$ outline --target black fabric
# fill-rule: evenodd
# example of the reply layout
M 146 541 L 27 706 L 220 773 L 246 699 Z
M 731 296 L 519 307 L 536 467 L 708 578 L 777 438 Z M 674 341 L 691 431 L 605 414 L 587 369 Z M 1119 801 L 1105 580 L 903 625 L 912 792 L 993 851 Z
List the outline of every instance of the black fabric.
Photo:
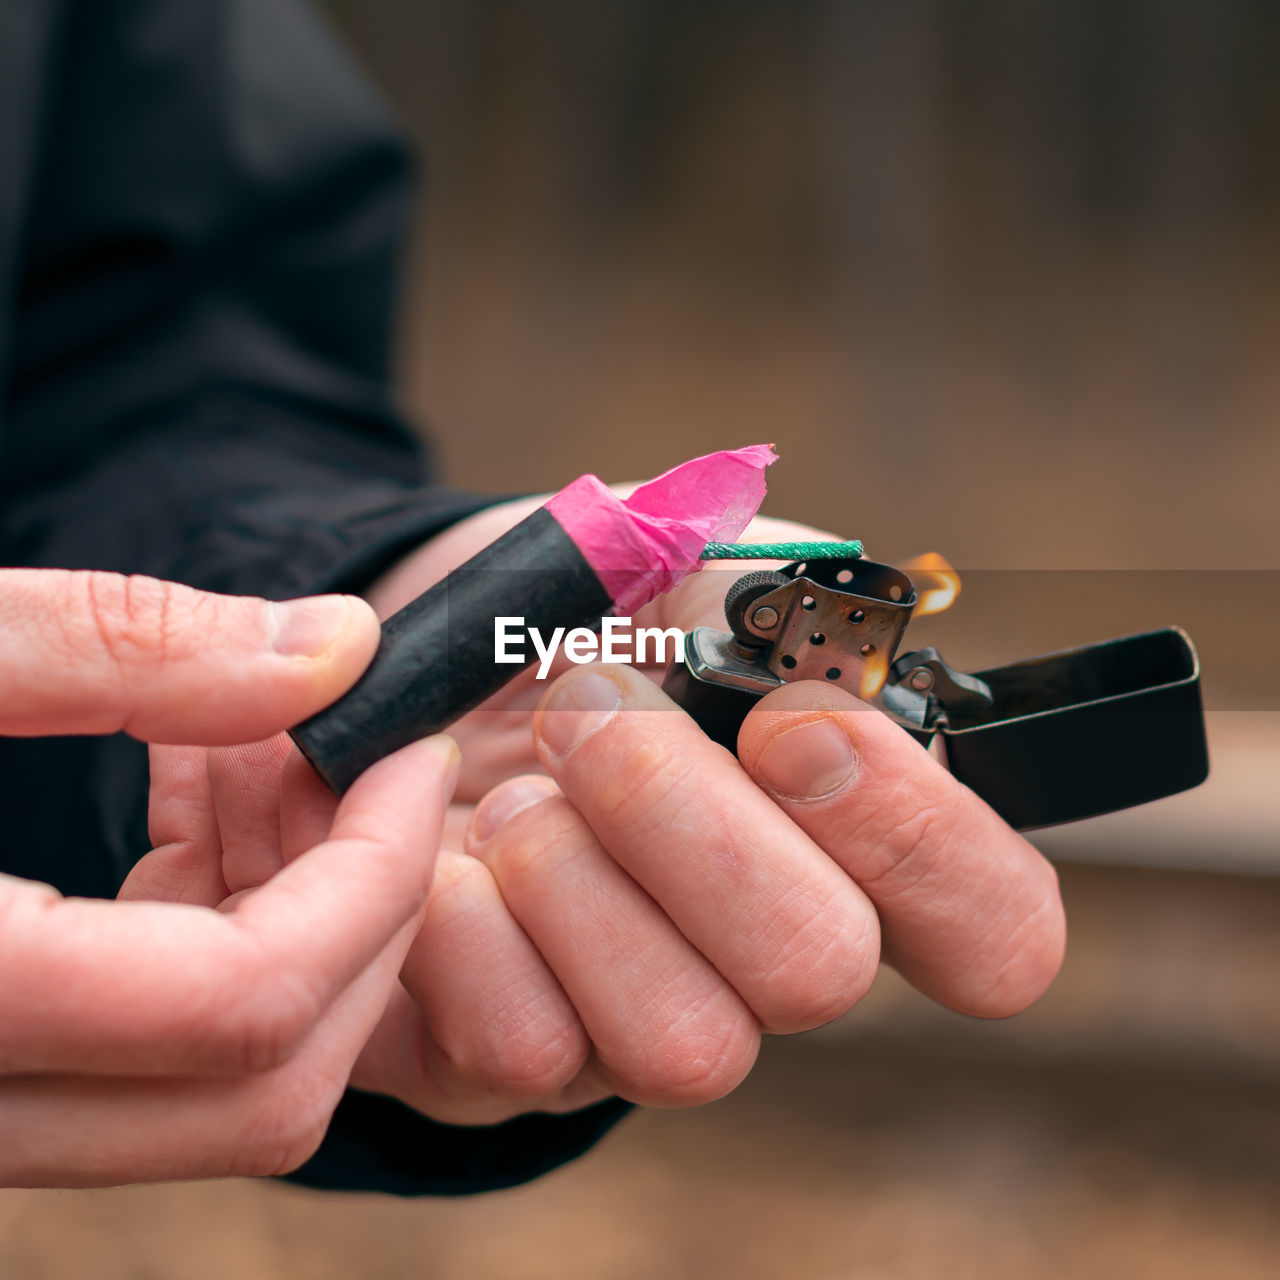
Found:
M 629 1104 L 614 1098 L 566 1116 L 532 1113 L 484 1129 L 434 1124 L 390 1098 L 349 1089 L 341 1102 L 327 1143 L 329 1160 L 308 1164 L 292 1179 L 320 1190 L 345 1190 L 354 1183 L 365 1189 L 400 1195 L 454 1196 L 473 1193 L 479 1184 L 493 1190 L 523 1183 L 586 1151 L 630 1109 Z M 420 1147 L 430 1145 L 430 1160 L 424 1160 Z
M 407 155 L 377 101 L 300 0 L 0 0 L 0 563 L 144 572 L 220 591 L 278 597 L 366 584 L 407 549 L 491 500 L 430 484 L 426 458 L 393 409 L 388 390 L 393 283 L 410 189 Z M 0 870 L 52 883 L 65 892 L 110 897 L 146 846 L 146 758 L 142 745 L 122 738 L 0 741 Z M 519 1182 L 579 1153 L 617 1117 L 619 1105 L 475 1130 L 436 1125 L 390 1100 L 353 1096 L 341 1107 L 324 1147 L 297 1180 L 324 1187 L 453 1194 Z

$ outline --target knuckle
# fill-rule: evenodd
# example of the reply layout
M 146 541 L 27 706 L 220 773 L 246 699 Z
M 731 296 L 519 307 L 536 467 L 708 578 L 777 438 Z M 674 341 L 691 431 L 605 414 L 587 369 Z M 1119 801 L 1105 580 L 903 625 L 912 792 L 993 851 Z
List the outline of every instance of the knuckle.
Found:
M 444 1053 L 469 1094 L 534 1099 L 557 1093 L 570 1083 L 586 1064 L 591 1046 L 581 1024 L 565 1020 L 550 1026 L 540 1025 L 511 1028 L 476 1048 Z
M 440 851 L 428 896 L 431 911 L 436 911 L 459 904 L 465 907 L 474 893 L 483 891 L 484 882 L 490 878 L 484 865 L 478 859 L 446 847 Z
M 280 1067 L 291 1059 L 318 1018 L 319 1011 L 315 997 L 302 982 L 289 980 L 284 974 L 277 972 L 269 975 L 255 974 L 253 982 L 229 983 L 226 989 L 239 993 L 253 992 L 248 998 L 220 1002 L 209 1033 L 217 1057 L 244 1074 L 256 1074 Z
M 885 799 L 867 807 L 852 835 L 868 852 L 866 865 L 857 874 L 858 882 L 882 903 L 917 890 L 942 867 L 939 854 L 945 845 L 956 842 L 964 826 L 956 821 L 956 806 L 927 795 L 911 779 L 901 779 Z
M 328 1129 L 329 1119 L 327 1115 L 318 1119 L 308 1118 L 284 1134 L 275 1148 L 267 1151 L 263 1176 L 281 1176 L 295 1171 L 309 1160 L 316 1153 L 323 1141 Z
M 302 1076 L 292 1077 L 286 1074 L 274 1082 L 276 1087 L 264 1093 L 261 1103 L 247 1113 L 246 1139 L 241 1143 L 235 1173 L 240 1176 L 273 1177 L 293 1172 L 313 1156 L 323 1141 L 341 1090 L 327 1082 Z
M 673 816 L 688 801 L 690 773 L 680 752 L 672 750 L 668 743 L 647 738 L 629 747 L 611 767 L 591 774 L 591 805 L 593 812 L 608 823 L 640 830 L 671 821 Z
M 490 913 L 500 908 L 501 898 L 496 879 L 491 869 L 482 858 L 446 846 L 440 850 L 429 888 L 422 928 L 427 938 L 439 939 L 452 936 L 451 930 L 476 926 L 491 918 Z
M 150 661 L 165 657 L 171 641 L 177 589 L 173 584 L 140 575 L 127 576 L 97 571 L 85 571 L 73 575 L 72 589 L 79 594 L 99 646 L 117 665 L 131 667 L 142 657 Z
M 964 1002 L 963 1011 L 984 1018 L 1010 1017 L 1023 1011 L 1040 997 L 1056 977 L 1063 960 L 1066 941 L 1066 923 L 1059 892 L 1056 872 L 1046 861 L 1043 865 L 1045 881 L 1033 904 L 1006 933 L 990 967 L 984 966 L 984 972 L 990 975 Z
M 561 796 L 552 796 L 519 816 L 519 821 L 509 825 L 488 841 L 481 854 L 482 860 L 512 903 L 529 900 L 529 896 L 540 892 L 548 876 L 596 844 L 596 838 L 584 819 L 567 799 Z
M 274 737 L 251 743 L 228 747 L 208 748 L 204 757 L 205 774 L 209 779 L 226 787 L 247 794 L 263 793 L 274 796 L 279 789 L 283 772 L 290 755 L 290 740 L 282 733 Z
M 727 1096 L 748 1075 L 760 1048 L 760 1028 L 743 1006 L 729 1007 L 725 1001 L 711 998 L 690 1009 L 643 1053 L 631 1053 L 623 1064 L 607 1064 L 621 1083 L 624 1095 L 649 1105 L 682 1107 L 701 1105 Z
M 762 996 L 752 1004 L 768 1032 L 786 1034 L 815 1029 L 843 1015 L 863 998 L 873 982 L 879 963 L 879 921 L 869 904 L 850 893 L 845 901 L 836 900 L 845 896 L 838 889 L 828 894 L 809 893 L 800 901 L 782 905 L 775 913 L 771 931 L 777 938 L 768 949 L 770 967 Z

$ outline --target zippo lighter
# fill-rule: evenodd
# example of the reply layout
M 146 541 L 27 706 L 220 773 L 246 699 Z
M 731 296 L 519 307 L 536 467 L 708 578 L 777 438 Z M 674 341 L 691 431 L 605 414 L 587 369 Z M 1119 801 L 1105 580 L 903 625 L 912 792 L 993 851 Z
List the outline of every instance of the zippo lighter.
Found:
M 742 721 L 755 701 L 785 682 L 808 679 L 828 681 L 871 701 L 924 745 L 941 733 L 947 767 L 1016 829 L 1034 829 L 1119 810 L 1195 787 L 1207 777 L 1209 766 L 1196 651 L 1187 633 L 1174 627 L 1072 649 L 968 674 L 953 670 L 933 647 L 896 655 L 918 600 L 916 585 L 902 569 L 853 558 L 790 564 L 780 571 L 754 571 L 737 580 L 725 598 L 729 634 L 700 627 L 687 636 L 684 660 L 671 666 L 663 687 L 717 741 L 733 750 Z

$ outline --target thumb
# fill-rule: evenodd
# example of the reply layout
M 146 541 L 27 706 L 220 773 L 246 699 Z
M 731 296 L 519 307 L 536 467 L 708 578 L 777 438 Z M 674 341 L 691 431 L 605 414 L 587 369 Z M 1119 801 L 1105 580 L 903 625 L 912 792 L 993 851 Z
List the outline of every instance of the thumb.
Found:
M 265 738 L 299 722 L 336 699 L 358 678 L 375 653 L 380 632 L 372 608 L 356 597 L 331 595 L 275 604 L 255 597 L 220 596 L 156 579 L 92 571 L 0 570 L 0 733 L 21 736 L 126 732 L 151 742 L 211 745 L 235 744 Z

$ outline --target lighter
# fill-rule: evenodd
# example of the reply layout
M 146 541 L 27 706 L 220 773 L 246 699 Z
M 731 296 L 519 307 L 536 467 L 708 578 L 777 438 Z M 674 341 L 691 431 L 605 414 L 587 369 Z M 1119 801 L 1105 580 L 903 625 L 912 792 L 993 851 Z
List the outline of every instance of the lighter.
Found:
M 1190 789 L 1206 779 L 1209 767 L 1196 651 L 1187 633 L 1174 627 L 1041 656 L 968 674 L 954 670 L 933 647 L 897 655 L 903 634 L 919 602 L 915 582 L 902 570 L 856 557 L 794 563 L 779 571 L 754 571 L 736 580 L 724 601 L 729 633 L 699 627 L 687 636 L 684 659 L 670 667 L 663 688 L 717 741 L 733 750 L 742 721 L 757 700 L 788 681 L 823 680 L 860 695 L 880 708 L 924 745 L 942 734 L 948 768 L 1016 828 L 1025 831 L 1110 812 Z

